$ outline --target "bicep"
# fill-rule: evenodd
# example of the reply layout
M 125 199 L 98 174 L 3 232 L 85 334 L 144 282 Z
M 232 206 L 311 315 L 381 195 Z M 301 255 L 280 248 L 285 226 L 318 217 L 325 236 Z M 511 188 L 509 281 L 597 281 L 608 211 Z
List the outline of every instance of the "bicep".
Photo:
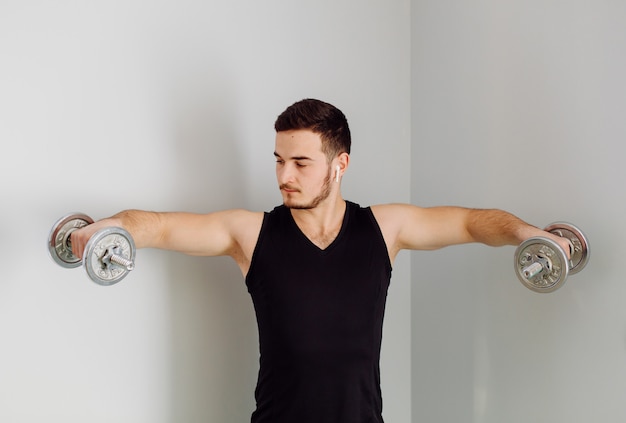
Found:
M 238 249 L 246 242 L 244 238 L 258 218 L 258 213 L 241 210 L 227 210 L 206 214 L 201 214 L 174 212 L 160 214 L 162 230 L 159 248 L 177 251 L 191 255 L 208 256 L 233 255 L 239 253 Z
M 457 207 L 440 207 L 424 208 L 407 204 L 392 204 L 384 206 L 377 206 L 375 213 L 380 222 L 388 247 L 392 251 L 398 251 L 403 249 L 418 250 L 432 250 L 451 245 L 460 244 L 473 241 L 467 227 L 468 209 Z

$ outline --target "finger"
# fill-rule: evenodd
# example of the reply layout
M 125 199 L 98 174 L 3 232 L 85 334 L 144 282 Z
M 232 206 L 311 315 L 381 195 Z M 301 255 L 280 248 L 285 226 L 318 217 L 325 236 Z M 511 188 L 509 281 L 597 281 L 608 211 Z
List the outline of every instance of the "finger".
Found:
M 83 252 L 84 248 L 84 244 L 83 244 L 81 235 L 83 231 L 82 230 L 78 230 L 76 231 L 75 231 L 70 235 L 71 239 L 72 251 L 73 254 L 80 259 L 82 259 Z

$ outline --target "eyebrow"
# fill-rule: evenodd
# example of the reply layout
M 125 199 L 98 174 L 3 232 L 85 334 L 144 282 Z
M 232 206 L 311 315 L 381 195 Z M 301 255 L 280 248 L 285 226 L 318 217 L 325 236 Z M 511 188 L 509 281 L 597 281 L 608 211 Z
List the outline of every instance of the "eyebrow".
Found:
M 314 159 L 310 157 L 306 156 L 294 156 L 289 158 L 292 160 L 309 160 L 313 161 Z M 274 156 L 277 158 L 283 158 L 276 152 L 274 152 Z

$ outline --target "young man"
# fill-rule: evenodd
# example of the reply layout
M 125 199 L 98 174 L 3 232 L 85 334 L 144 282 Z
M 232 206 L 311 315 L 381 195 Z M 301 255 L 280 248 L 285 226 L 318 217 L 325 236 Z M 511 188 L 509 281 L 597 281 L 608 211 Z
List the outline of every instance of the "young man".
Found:
M 379 365 L 383 318 L 387 291 L 394 259 L 401 249 L 430 250 L 456 244 L 479 242 L 492 246 L 516 245 L 533 236 L 551 237 L 569 251 L 567 241 L 523 222 L 511 214 L 498 210 L 483 210 L 454 207 L 422 208 L 406 204 L 377 205 L 365 208 L 343 199 L 340 190 L 340 181 L 349 167 L 351 139 L 345 115 L 333 105 L 307 98 L 289 107 L 277 118 L 275 150 L 277 180 L 284 202 L 270 213 L 230 210 L 207 214 L 159 213 L 128 210 L 72 233 L 72 249 L 80 258 L 90 236 L 101 227 L 118 226 L 130 231 L 138 248 L 160 248 L 201 256 L 229 255 L 235 260 L 245 278 L 257 315 L 261 353 L 259 377 L 256 392 L 257 407 L 252 416 L 252 423 L 377 423 L 383 421 Z

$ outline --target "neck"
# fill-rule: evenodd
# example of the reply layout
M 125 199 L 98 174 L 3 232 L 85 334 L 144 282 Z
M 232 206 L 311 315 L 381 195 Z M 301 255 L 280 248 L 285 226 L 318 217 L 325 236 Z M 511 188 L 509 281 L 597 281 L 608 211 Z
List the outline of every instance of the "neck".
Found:
M 342 218 L 346 207 L 346 203 L 344 199 L 339 195 L 329 197 L 317 205 L 310 208 L 291 208 L 290 210 L 293 217 L 298 220 L 305 220 L 311 222 L 316 222 L 319 224 L 323 224 L 326 222 L 335 220 L 338 218 Z
M 341 229 L 346 208 L 346 202 L 339 196 L 332 201 L 325 201 L 316 207 L 311 209 L 291 209 L 291 213 L 294 220 L 302 232 L 315 244 L 321 248 L 325 248 L 332 243 Z

